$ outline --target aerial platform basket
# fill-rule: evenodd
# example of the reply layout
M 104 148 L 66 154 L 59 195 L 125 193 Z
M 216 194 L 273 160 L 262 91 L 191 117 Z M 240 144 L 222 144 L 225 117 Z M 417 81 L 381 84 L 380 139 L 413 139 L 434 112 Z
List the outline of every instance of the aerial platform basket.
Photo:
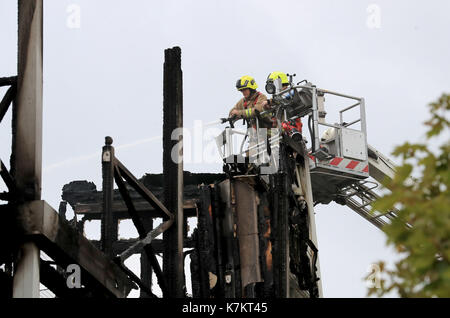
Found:
M 311 132 L 311 136 L 312 146 L 309 150 L 309 162 L 312 186 L 313 186 L 314 200 L 321 203 L 328 203 L 334 199 L 336 193 L 342 188 L 358 181 L 363 180 L 369 177 L 369 170 L 366 126 L 365 107 L 364 99 L 312 87 L 312 104 L 311 115 L 312 119 Z M 344 108 L 339 111 L 339 123 L 332 124 L 325 121 L 324 96 L 328 94 L 338 96 L 348 100 L 357 101 L 349 106 Z M 345 113 L 354 109 L 359 117 L 350 122 L 345 122 L 344 117 Z M 319 138 L 319 126 L 329 127 Z M 360 123 L 359 129 L 354 127 L 356 123 Z

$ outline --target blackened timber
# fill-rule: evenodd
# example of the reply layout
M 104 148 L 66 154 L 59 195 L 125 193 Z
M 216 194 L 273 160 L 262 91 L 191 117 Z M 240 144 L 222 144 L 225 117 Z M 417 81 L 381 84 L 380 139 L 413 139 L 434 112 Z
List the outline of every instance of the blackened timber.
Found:
M 134 254 L 136 254 L 141 251 L 144 247 L 151 243 L 154 239 L 165 231 L 172 225 L 173 222 L 170 218 L 169 220 L 164 222 L 158 226 L 154 229 L 149 231 L 147 235 L 143 238 L 137 241 L 126 250 L 122 253 L 119 256 L 122 261 L 124 261 L 129 257 Z
M 224 298 L 237 298 L 237 290 L 239 293 L 238 280 L 239 280 L 236 269 L 239 268 L 237 264 L 239 260 L 235 259 L 236 243 L 234 211 L 233 194 L 233 184 L 231 179 L 228 179 L 219 184 L 221 207 L 221 215 L 223 212 L 223 217 L 221 220 L 221 232 L 224 238 L 223 240 L 224 248 L 224 280 L 225 278 L 224 287 Z
M 124 240 L 120 240 L 116 241 L 113 245 L 114 253 L 119 254 L 123 252 L 131 246 L 138 240 L 136 239 L 128 239 Z M 154 239 L 156 240 L 152 241 L 151 245 L 156 254 L 163 253 L 164 251 L 164 244 L 163 240 L 159 239 Z M 195 242 L 193 239 L 189 239 L 184 241 L 184 248 L 194 248 L 195 246 Z M 90 240 L 90 241 L 94 246 L 99 247 L 100 245 L 100 241 L 96 240 Z
M 16 212 L 12 213 L 11 207 L 7 205 L 0 205 L 0 212 L 4 217 L 0 225 L 0 250 L 4 251 L 11 248 L 11 242 L 26 240 L 31 240 L 60 266 L 64 268 L 70 264 L 80 264 L 82 282 L 86 287 L 100 295 L 108 297 L 126 297 L 134 285 L 117 265 L 106 256 L 66 221 L 59 217 L 58 213 L 44 201 L 38 200 L 19 205 Z
M 142 239 L 146 237 L 146 232 L 144 226 L 139 217 L 134 207 L 132 200 L 124 183 L 119 169 L 116 165 L 114 168 L 114 176 L 116 183 L 123 198 L 128 208 L 129 213 L 135 227 L 138 232 L 140 238 Z M 164 296 L 168 294 L 166 280 L 162 272 L 154 250 L 151 245 L 147 245 L 143 248 L 154 270 L 158 280 L 158 284 L 159 284 Z
M 10 192 L 16 192 L 15 183 L 12 177 L 9 173 L 6 167 L 2 161 L 0 159 L 0 175 L 4 181 Z
M 122 270 L 129 275 L 130 279 L 138 285 L 141 290 L 141 292 L 143 291 L 151 298 L 157 298 L 157 296 L 151 291 L 151 287 L 147 285 L 137 276 L 130 270 L 125 266 L 123 264 L 119 259 L 116 259 L 115 261 Z
M 7 91 L 4 96 L 0 103 L 0 122 L 2 121 L 10 105 L 14 99 L 16 94 L 16 85 L 12 85 Z
M 147 201 L 132 199 L 137 212 L 142 216 L 155 218 L 162 217 L 161 213 L 148 204 Z M 78 203 L 73 207 L 74 213 L 81 215 L 101 214 L 101 204 L 97 203 Z M 128 210 L 124 202 L 120 201 L 113 201 L 113 212 L 118 219 L 122 218 L 126 215 Z M 196 211 L 195 200 L 184 200 L 184 213 L 186 217 L 195 217 L 197 212 Z
M 161 217 L 164 214 L 170 218 L 173 218 L 173 214 L 158 200 L 154 194 L 139 182 L 137 178 L 133 176 L 131 172 L 116 158 L 114 163 L 120 171 L 121 176 L 144 198 L 153 206 L 156 210 L 161 212 Z
M 152 269 L 150 260 L 146 257 L 145 250 L 144 252 L 140 254 L 140 269 L 141 269 L 140 273 L 142 283 L 149 287 L 149 288 L 151 292 L 152 282 Z M 145 290 L 141 289 L 140 292 L 140 298 L 145 298 L 152 297 L 151 294 L 147 293 Z M 153 227 L 153 219 L 150 219 L 147 224 L 147 229 L 152 231 Z M 155 239 L 152 243 L 153 248 L 155 243 Z
M 258 210 L 259 226 L 259 230 L 262 235 L 260 235 L 260 255 L 264 281 L 262 288 L 263 289 L 258 291 L 260 296 L 268 298 L 268 297 L 273 298 L 274 294 L 273 287 L 273 268 L 272 247 L 272 243 L 270 239 L 271 232 L 270 223 L 270 209 L 267 195 L 269 194 L 266 191 L 265 195 L 260 195 L 260 204 Z
M 11 85 L 16 84 L 17 80 L 17 76 L 14 76 L 10 77 L 4 77 L 0 78 L 0 87 L 4 86 L 8 86 Z
M 66 216 L 67 208 L 67 202 L 65 201 L 61 201 L 59 206 L 58 211 L 59 214 L 62 219 L 67 220 Z
M 214 237 L 216 238 L 215 242 L 215 254 L 217 261 L 216 269 L 218 282 L 217 283 L 219 287 L 216 292 L 216 297 L 220 298 L 224 298 L 224 293 L 225 279 L 224 281 L 225 265 L 223 259 L 223 244 L 222 239 L 223 235 L 221 223 L 223 219 L 223 214 L 220 208 L 220 192 L 219 183 L 215 183 L 211 190 L 211 195 L 210 199 L 211 201 L 213 228 Z
M 182 146 L 183 108 L 182 80 L 181 59 L 181 50 L 178 46 L 173 48 L 165 50 L 164 74 L 163 103 L 163 168 L 164 180 L 163 184 L 164 204 L 175 215 L 174 224 L 169 230 L 164 233 L 164 240 L 166 243 L 166 249 L 164 254 L 163 265 L 165 275 L 168 279 L 169 293 L 169 297 L 185 297 L 184 286 L 183 245 L 183 179 Z M 173 134 L 176 135 L 174 141 Z
M 113 141 L 111 137 L 105 137 L 105 145 L 103 146 L 102 157 L 102 172 L 103 184 L 102 191 L 103 195 L 102 210 L 103 211 L 101 221 L 101 237 L 102 251 L 111 258 L 114 257 L 112 248 L 113 242 L 117 241 L 118 224 L 115 222 L 112 209 L 113 199 L 114 173 L 114 148 L 112 145 Z
M 203 186 L 201 189 L 201 195 L 199 203 L 199 212 L 197 222 L 197 228 L 194 235 L 196 244 L 195 249 L 191 256 L 192 289 L 194 298 L 211 298 L 210 278 L 209 275 L 217 274 L 217 270 L 214 259 L 214 240 L 212 220 L 212 209 L 210 199 L 210 190 L 208 186 Z M 214 288 L 216 290 L 222 288 Z
M 274 280 L 275 296 L 281 298 L 285 298 L 289 297 L 288 265 L 289 247 L 289 236 L 288 221 L 289 209 L 288 194 L 290 190 L 290 185 L 288 184 L 287 169 L 286 163 L 288 159 L 284 145 L 280 145 L 280 155 L 282 156 L 280 161 L 281 167 L 281 172 L 275 175 L 275 188 L 273 192 L 274 194 L 272 220 L 272 225 L 271 227 L 274 232 L 274 242 L 272 252 L 273 252 Z

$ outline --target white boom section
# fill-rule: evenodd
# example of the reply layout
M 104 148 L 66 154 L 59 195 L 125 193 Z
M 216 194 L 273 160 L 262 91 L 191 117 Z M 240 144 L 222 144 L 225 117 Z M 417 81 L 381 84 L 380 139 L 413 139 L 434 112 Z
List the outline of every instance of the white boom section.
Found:
M 369 175 L 377 181 L 377 182 L 382 183 L 384 178 L 388 177 L 392 180 L 395 174 L 395 164 L 391 160 L 381 153 L 376 149 L 370 145 L 368 145 L 368 150 L 369 156 L 368 160 L 369 162 Z

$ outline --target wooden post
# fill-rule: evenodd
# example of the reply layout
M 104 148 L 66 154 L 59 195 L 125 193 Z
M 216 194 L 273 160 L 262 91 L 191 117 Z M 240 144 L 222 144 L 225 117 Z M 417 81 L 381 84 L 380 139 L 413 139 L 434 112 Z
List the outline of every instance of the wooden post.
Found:
M 11 164 L 11 173 L 15 179 L 20 201 L 40 200 L 41 194 L 42 146 L 42 130 L 43 56 L 43 0 L 18 0 L 18 75 L 16 100 L 13 104 L 13 134 Z M 40 281 L 39 270 L 39 250 L 33 242 L 26 242 L 20 248 L 16 262 L 13 284 L 13 297 L 20 298 L 39 297 L 39 285 Z
M 114 148 L 112 145 L 113 141 L 111 137 L 105 137 L 105 145 L 103 146 L 102 157 L 102 177 L 103 181 L 102 188 L 103 199 L 102 206 L 101 233 L 101 248 L 104 253 L 110 257 L 114 257 L 113 244 L 117 239 L 118 233 L 118 226 L 117 221 L 114 217 L 112 207 L 114 190 L 113 192 L 114 180 Z
M 174 223 L 164 234 L 165 250 L 163 260 L 163 270 L 168 283 L 169 297 L 185 297 L 184 288 L 183 233 L 183 190 L 182 133 L 179 133 L 172 141 L 172 134 L 176 132 L 176 128 L 180 132 L 183 126 L 183 107 L 182 84 L 181 55 L 181 50 L 178 46 L 173 48 L 165 50 L 164 77 L 163 130 L 163 144 L 164 204 L 170 212 L 174 214 L 175 218 Z

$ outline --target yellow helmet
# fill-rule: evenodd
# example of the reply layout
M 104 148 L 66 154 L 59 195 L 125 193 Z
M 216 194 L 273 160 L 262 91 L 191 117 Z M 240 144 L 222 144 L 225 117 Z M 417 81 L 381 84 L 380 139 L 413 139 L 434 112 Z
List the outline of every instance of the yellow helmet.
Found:
M 236 88 L 240 91 L 247 88 L 255 90 L 258 87 L 253 77 L 246 75 L 237 80 L 236 84 Z
M 271 73 L 270 73 L 267 79 L 267 80 L 271 80 L 270 79 L 274 81 L 279 78 L 281 79 L 281 81 L 282 85 L 289 84 L 289 80 L 287 75 L 285 73 L 276 71 Z

